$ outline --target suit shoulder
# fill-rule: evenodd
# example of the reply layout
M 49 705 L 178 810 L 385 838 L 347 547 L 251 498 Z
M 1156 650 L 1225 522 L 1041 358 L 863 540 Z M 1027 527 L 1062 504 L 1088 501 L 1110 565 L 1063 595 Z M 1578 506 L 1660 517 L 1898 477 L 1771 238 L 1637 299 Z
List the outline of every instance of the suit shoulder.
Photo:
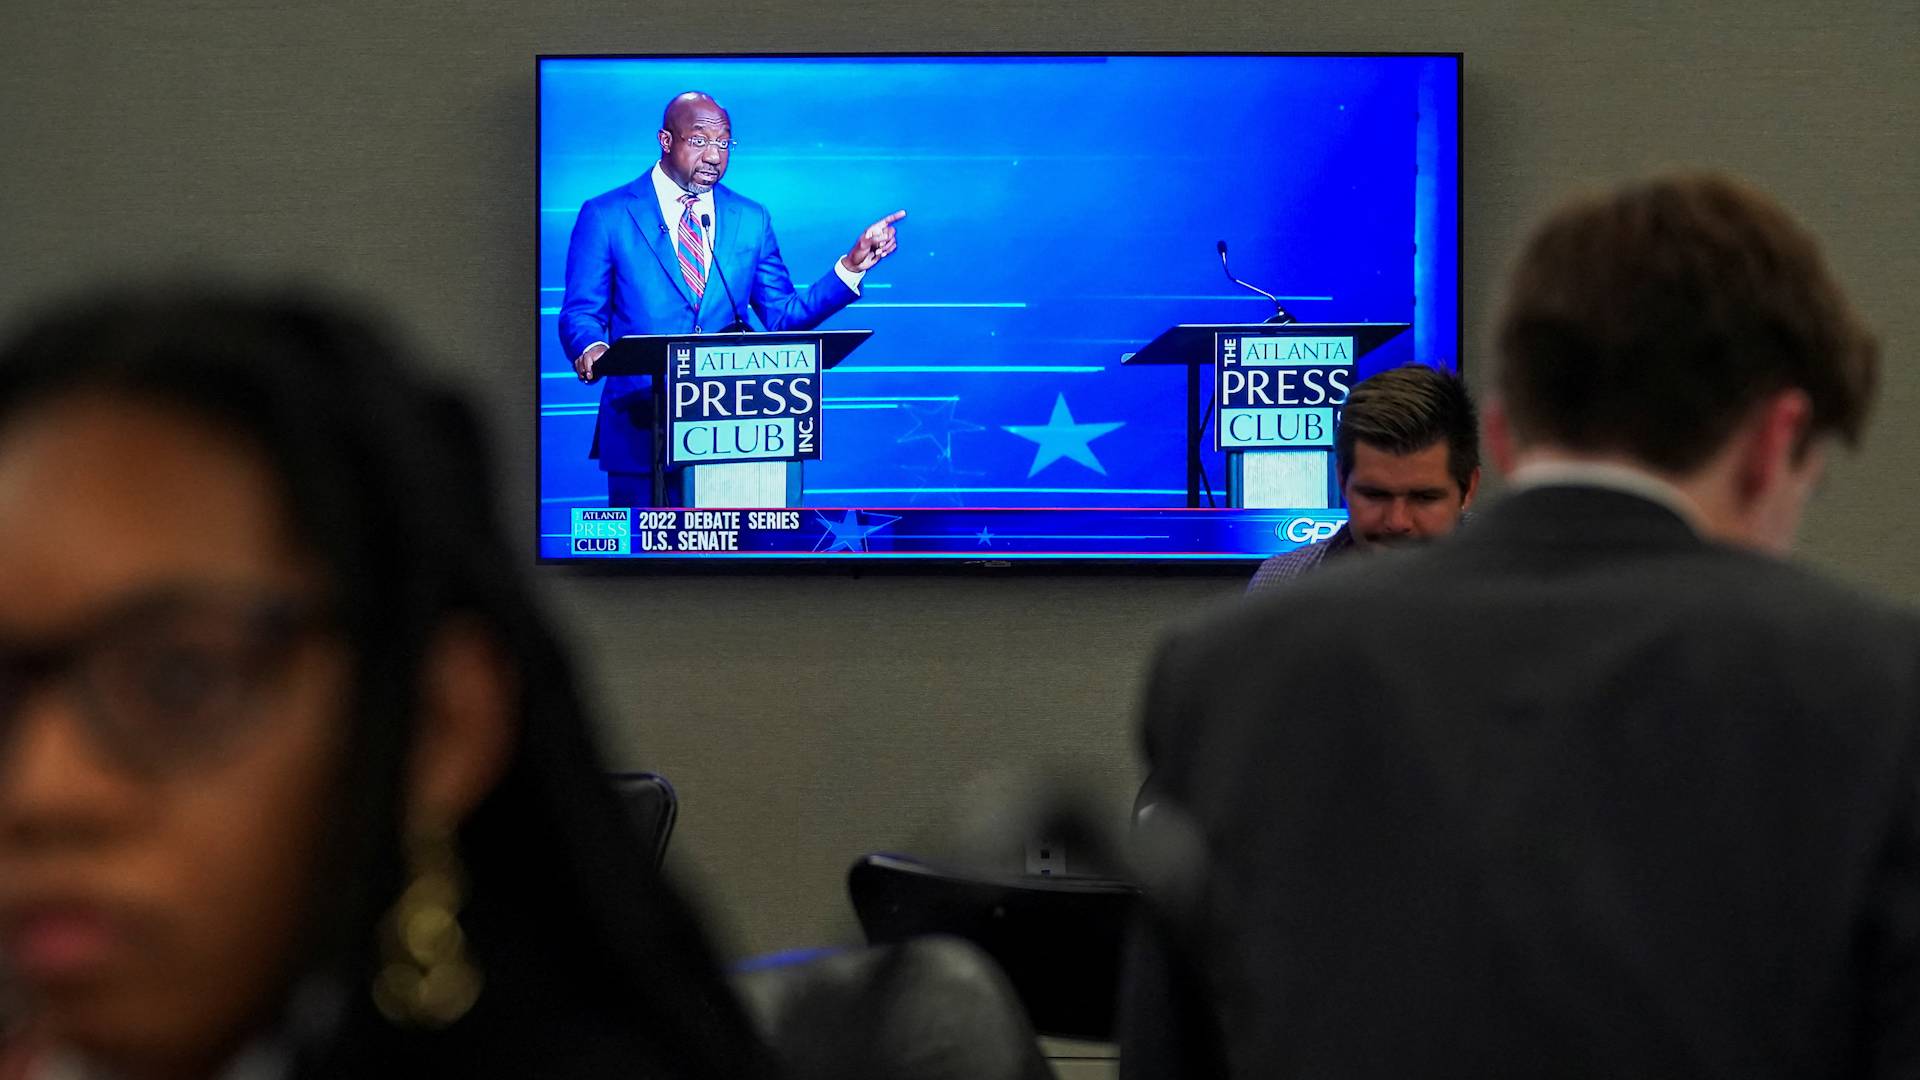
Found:
M 583 214 L 588 212 L 601 213 L 618 207 L 633 196 L 633 181 L 602 192 L 584 201 L 581 208 Z
M 1722 557 L 1714 560 L 1726 576 L 1727 591 L 1740 599 L 1733 601 L 1752 609 L 1770 609 L 1813 632 L 1868 635 L 1903 634 L 1920 639 L 1920 612 L 1844 583 L 1817 569 L 1801 563 L 1733 549 L 1721 549 Z
M 771 215 L 763 204 L 739 193 L 733 189 L 723 185 L 715 188 L 717 197 L 723 196 L 726 202 L 734 211 L 758 222 L 763 225 L 770 221 Z

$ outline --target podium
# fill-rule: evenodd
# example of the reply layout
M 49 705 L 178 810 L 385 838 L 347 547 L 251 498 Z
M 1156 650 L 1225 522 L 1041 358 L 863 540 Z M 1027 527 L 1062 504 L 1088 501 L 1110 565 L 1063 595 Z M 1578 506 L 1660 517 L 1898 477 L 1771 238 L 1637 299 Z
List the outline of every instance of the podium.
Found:
M 667 472 L 678 469 L 682 479 L 680 504 L 689 507 L 777 507 L 798 505 L 804 489 L 801 461 L 818 457 L 821 438 L 822 375 L 873 336 L 870 329 L 797 332 L 740 332 L 628 335 L 617 340 L 595 366 L 596 375 L 651 376 L 652 448 L 652 506 L 667 506 Z M 756 411 L 749 417 L 742 411 L 750 404 Z M 797 408 L 803 398 L 811 407 Z M 695 391 L 688 401 L 687 385 Z
M 1358 359 L 1410 328 L 1408 323 L 1290 323 L 1177 324 L 1122 361 L 1123 365 L 1182 365 L 1186 367 L 1186 506 L 1200 507 L 1204 474 L 1202 454 L 1206 428 L 1213 423 L 1216 444 L 1228 454 L 1228 501 L 1231 506 L 1303 508 L 1322 508 L 1338 504 L 1338 493 L 1331 462 L 1331 424 L 1326 426 L 1324 441 L 1270 436 L 1271 445 L 1225 444 L 1220 419 L 1228 410 L 1220 395 L 1228 368 L 1272 374 L 1290 368 L 1304 370 L 1352 369 Z M 1215 371 L 1216 406 L 1204 410 L 1201 401 L 1201 367 L 1212 366 Z M 1300 411 L 1325 412 L 1329 421 L 1337 404 Z M 1251 414 L 1261 410 L 1241 409 L 1236 414 Z

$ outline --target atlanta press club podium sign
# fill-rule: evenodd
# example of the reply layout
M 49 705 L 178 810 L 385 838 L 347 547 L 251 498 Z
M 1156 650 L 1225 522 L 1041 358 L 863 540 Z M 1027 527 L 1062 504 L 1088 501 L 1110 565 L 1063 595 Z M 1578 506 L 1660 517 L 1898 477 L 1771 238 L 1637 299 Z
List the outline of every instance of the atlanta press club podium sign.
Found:
M 820 342 L 816 339 L 745 343 L 669 343 L 665 392 L 669 424 L 668 440 L 669 460 L 675 466 L 711 464 L 721 462 L 786 462 L 820 458 L 821 436 Z
M 671 467 L 685 469 L 683 483 L 688 502 L 739 506 L 781 505 L 789 498 L 787 471 L 792 462 L 820 458 L 822 343 L 818 337 L 770 339 L 761 335 L 714 335 L 698 341 L 676 340 L 665 342 L 664 380 L 656 389 L 656 404 L 666 412 L 666 457 Z M 571 555 L 630 555 L 637 545 L 647 552 L 738 551 L 743 512 L 737 510 L 608 508 L 572 508 Z M 756 528 L 799 528 L 797 513 L 749 511 Z
M 1211 484 L 1202 465 L 1207 426 L 1213 427 L 1212 448 L 1226 454 L 1228 505 L 1236 508 L 1323 509 L 1339 505 L 1329 461 L 1340 410 L 1356 380 L 1355 364 L 1410 327 L 1404 323 L 1269 323 L 1183 323 L 1167 328 L 1137 352 L 1122 357 L 1123 366 L 1178 365 L 1186 368 L 1187 506 L 1211 505 Z M 1203 410 L 1202 367 L 1212 366 L 1213 404 Z
M 823 455 L 823 375 L 873 335 L 870 329 L 843 329 L 802 332 L 730 331 L 706 334 L 626 335 L 616 342 L 595 369 L 606 375 L 648 376 L 654 461 L 666 465 L 653 471 L 652 507 L 570 507 L 568 556 L 741 551 L 755 536 L 789 538 L 803 527 L 796 507 L 802 498 L 801 462 Z M 669 470 L 680 473 L 680 508 L 665 505 Z
M 1337 414 L 1351 390 L 1355 349 L 1352 335 L 1275 335 L 1221 332 L 1216 339 L 1216 399 L 1218 403 L 1215 448 L 1222 451 L 1323 450 L 1332 448 Z

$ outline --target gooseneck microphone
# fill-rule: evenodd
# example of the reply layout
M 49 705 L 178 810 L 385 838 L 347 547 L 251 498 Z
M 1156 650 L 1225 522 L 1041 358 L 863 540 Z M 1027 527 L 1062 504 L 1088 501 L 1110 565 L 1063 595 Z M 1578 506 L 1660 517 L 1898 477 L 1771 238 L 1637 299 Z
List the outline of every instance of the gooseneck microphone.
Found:
M 738 330 L 750 331 L 752 327 L 743 317 L 741 309 L 732 294 L 720 264 L 717 249 L 712 247 L 712 228 L 710 214 L 702 213 L 699 220 L 702 228 L 706 233 L 712 256 L 712 268 L 719 279 L 733 312 L 734 320 L 723 332 L 732 332 Z
M 1230 281 L 1267 299 L 1273 303 L 1276 315 L 1266 321 L 1278 324 L 1292 323 L 1298 320 L 1285 308 L 1278 297 L 1234 276 L 1231 271 L 1228 261 L 1228 247 L 1225 239 L 1217 240 L 1217 249 L 1223 270 Z

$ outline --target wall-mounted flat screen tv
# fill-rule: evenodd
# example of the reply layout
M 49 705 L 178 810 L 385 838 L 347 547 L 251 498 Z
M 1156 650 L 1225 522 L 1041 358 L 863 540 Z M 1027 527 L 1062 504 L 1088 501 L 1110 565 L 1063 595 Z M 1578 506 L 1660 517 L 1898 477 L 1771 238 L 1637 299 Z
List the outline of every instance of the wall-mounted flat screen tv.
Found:
M 537 59 L 538 555 L 542 561 L 622 561 L 638 564 L 1142 564 L 1247 562 L 1328 536 L 1345 517 L 1331 448 L 1351 386 L 1386 367 L 1419 363 L 1457 372 L 1461 358 L 1461 58 L 1456 55 L 1021 55 L 547 56 Z

